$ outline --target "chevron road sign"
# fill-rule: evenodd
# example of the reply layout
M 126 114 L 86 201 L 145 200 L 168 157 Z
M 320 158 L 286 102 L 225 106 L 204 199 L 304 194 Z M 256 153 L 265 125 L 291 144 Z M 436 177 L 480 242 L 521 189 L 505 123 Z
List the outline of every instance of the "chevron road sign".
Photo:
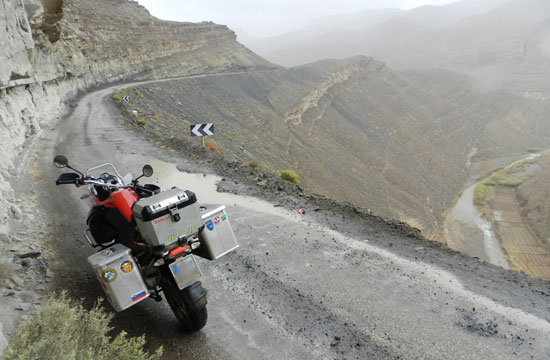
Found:
M 198 124 L 190 125 L 191 135 L 191 136 L 198 137 L 214 135 L 214 124 L 212 123 L 207 123 L 205 124 Z

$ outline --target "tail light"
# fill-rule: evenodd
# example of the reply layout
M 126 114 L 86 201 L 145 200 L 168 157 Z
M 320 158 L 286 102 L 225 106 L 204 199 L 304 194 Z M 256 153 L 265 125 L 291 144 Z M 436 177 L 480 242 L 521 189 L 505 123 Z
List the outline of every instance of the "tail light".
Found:
M 174 259 L 183 255 L 191 251 L 191 249 L 188 245 L 184 245 L 184 246 L 177 247 L 169 251 L 168 258 L 173 259 Z

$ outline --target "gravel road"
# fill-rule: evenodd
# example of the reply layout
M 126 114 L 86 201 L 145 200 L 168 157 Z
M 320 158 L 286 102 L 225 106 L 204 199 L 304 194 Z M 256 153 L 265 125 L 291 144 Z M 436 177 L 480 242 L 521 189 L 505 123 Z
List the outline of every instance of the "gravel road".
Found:
M 62 153 L 75 160 L 83 155 L 81 146 L 110 142 L 123 166 L 136 174 L 144 163 L 160 160 L 184 170 L 212 174 L 214 167 L 222 178 L 217 188 L 242 199 L 252 196 L 281 207 L 267 208 L 243 205 L 238 201 L 226 204 L 240 246 L 238 250 L 215 262 L 201 261 L 203 284 L 209 291 L 209 322 L 200 333 L 182 334 L 166 302 L 155 303 L 151 298 L 115 316 L 114 327 L 135 336 L 145 333 L 150 349 L 163 345 L 167 359 L 516 359 L 550 359 L 550 283 L 497 267 L 452 251 L 439 244 L 424 240 L 413 230 L 401 224 L 371 216 L 368 212 L 313 195 L 303 194 L 299 188 L 284 184 L 264 173 L 234 164 L 224 164 L 201 151 L 185 158 L 162 149 L 150 138 L 140 137 L 121 124 L 125 119 L 107 99 L 113 89 L 102 89 L 83 96 L 71 113 L 54 128 L 46 131 L 36 146 L 36 171 L 41 175 L 21 183 L 19 189 L 30 189 L 38 195 L 38 210 L 52 235 L 48 239 L 56 289 L 66 289 L 72 296 L 85 298 L 85 304 L 90 305 L 102 293 L 85 259 L 95 251 L 82 238 L 87 207 L 78 197 L 85 191 L 69 187 L 56 187 L 53 182 L 60 171 L 51 164 L 55 154 Z M 298 207 L 306 210 L 305 215 L 296 215 Z M 97 156 L 106 158 L 114 155 L 107 152 Z

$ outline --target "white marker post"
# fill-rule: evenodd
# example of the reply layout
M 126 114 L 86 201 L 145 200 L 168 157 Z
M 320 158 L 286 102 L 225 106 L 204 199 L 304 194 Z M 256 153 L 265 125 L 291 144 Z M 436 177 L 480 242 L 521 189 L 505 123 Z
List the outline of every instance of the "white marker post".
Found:
M 212 123 L 208 123 L 204 124 L 196 124 L 190 125 L 191 136 L 194 137 L 201 137 L 202 146 L 205 147 L 205 140 L 204 136 L 210 136 L 214 135 L 214 124 Z

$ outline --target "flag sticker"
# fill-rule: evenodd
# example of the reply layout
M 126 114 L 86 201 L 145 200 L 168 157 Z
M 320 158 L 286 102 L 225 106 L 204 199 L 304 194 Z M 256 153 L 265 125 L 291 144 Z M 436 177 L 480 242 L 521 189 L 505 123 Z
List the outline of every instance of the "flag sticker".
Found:
M 212 221 L 213 220 L 208 220 L 205 224 L 206 228 L 210 231 L 212 231 L 214 229 L 214 225 Z
M 132 296 L 131 298 L 133 302 L 137 301 L 143 298 L 147 295 L 147 291 L 143 290 L 145 291 L 143 291 Z

